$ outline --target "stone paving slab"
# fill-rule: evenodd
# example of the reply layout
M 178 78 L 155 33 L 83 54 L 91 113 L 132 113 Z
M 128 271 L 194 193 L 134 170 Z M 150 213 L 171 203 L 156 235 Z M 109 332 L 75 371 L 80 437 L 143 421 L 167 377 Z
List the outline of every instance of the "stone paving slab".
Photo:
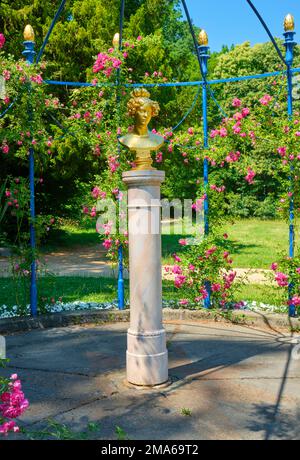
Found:
M 292 359 L 291 352 L 294 346 L 288 334 L 277 333 L 269 329 L 261 329 L 214 322 L 174 322 L 165 324 L 167 332 L 171 386 L 157 390 L 145 390 L 130 388 L 124 384 L 125 377 L 126 323 L 108 324 L 101 326 L 89 325 L 33 331 L 7 337 L 7 354 L 11 361 L 6 373 L 16 371 L 22 379 L 25 393 L 32 405 L 22 418 L 22 422 L 30 430 L 42 429 L 49 417 L 66 424 L 76 431 L 85 431 L 88 422 L 99 422 L 101 427 L 97 439 L 116 439 L 115 426 L 121 426 L 131 439 L 185 439 L 300 439 L 299 427 L 300 417 L 300 360 Z M 183 408 L 191 410 L 191 416 L 184 416 L 181 412 Z

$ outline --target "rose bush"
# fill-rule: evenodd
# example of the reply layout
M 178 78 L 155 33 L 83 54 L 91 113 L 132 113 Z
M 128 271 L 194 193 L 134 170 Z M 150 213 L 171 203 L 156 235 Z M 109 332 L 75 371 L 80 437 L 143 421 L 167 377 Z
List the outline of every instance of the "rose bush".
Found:
M 194 307 L 198 308 L 203 306 L 205 300 L 210 294 L 211 306 L 215 308 L 240 307 L 240 304 L 234 303 L 234 292 L 239 287 L 237 283 L 233 284 L 237 273 L 232 268 L 232 259 L 228 250 L 226 250 L 226 244 L 227 234 L 222 237 L 214 236 L 207 237 L 200 242 L 193 242 L 189 246 L 189 240 L 183 239 L 179 241 L 180 244 L 186 246 L 186 250 L 179 255 L 173 254 L 174 265 L 170 265 L 165 268 L 166 273 L 174 277 L 174 286 L 182 292 L 182 298 L 179 303 L 183 307 Z
M 300 314 L 300 256 L 298 253 L 294 258 L 286 257 L 282 257 L 279 261 L 275 262 L 270 266 L 273 271 L 275 280 L 278 286 L 283 289 L 286 293 L 287 303 L 289 305 L 293 305 Z
M 26 411 L 29 406 L 29 403 L 22 390 L 21 382 L 17 374 L 12 374 L 9 379 L 0 376 L 0 433 L 6 436 L 10 431 L 16 433 L 20 430 L 15 420 L 14 419 L 18 418 Z M 5 360 L 0 359 L 0 367 L 5 367 Z

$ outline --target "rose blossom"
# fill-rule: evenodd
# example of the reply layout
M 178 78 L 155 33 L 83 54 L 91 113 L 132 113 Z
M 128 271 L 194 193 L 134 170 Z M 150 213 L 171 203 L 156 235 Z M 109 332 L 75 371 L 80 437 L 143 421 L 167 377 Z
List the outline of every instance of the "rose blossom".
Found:
M 6 40 L 4 35 L 1 33 L 0 34 L 0 49 L 3 48 L 4 45 Z
M 241 100 L 237 98 L 234 98 L 232 102 L 232 106 L 235 107 L 239 107 L 241 104 Z

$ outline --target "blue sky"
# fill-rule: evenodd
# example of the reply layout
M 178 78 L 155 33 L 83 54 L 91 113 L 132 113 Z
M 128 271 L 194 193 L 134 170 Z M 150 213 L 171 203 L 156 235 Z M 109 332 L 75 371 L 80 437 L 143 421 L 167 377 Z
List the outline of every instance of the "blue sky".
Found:
M 249 41 L 253 44 L 268 41 L 269 39 L 261 24 L 248 4 L 245 0 L 186 0 L 187 5 L 194 24 L 206 30 L 209 37 L 209 43 L 212 51 L 219 51 L 224 43 L 229 46 L 232 44 L 237 44 Z M 282 36 L 283 28 L 283 20 L 286 14 L 290 13 L 294 15 L 296 25 L 294 30 L 299 30 L 298 35 L 295 36 L 296 41 L 300 41 L 300 0 L 253 0 L 252 2 L 261 14 L 274 36 Z

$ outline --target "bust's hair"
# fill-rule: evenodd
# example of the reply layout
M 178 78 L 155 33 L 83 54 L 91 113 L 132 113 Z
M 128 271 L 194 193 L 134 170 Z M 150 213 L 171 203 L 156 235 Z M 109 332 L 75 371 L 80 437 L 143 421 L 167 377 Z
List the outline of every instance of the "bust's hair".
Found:
M 145 104 L 146 103 L 150 105 L 152 109 L 152 117 L 154 117 L 158 115 L 159 111 L 159 105 L 156 101 L 152 101 L 150 98 L 150 94 L 146 89 L 142 88 L 135 88 L 131 93 L 131 99 L 127 102 L 128 114 L 129 116 L 134 117 L 139 108 Z

